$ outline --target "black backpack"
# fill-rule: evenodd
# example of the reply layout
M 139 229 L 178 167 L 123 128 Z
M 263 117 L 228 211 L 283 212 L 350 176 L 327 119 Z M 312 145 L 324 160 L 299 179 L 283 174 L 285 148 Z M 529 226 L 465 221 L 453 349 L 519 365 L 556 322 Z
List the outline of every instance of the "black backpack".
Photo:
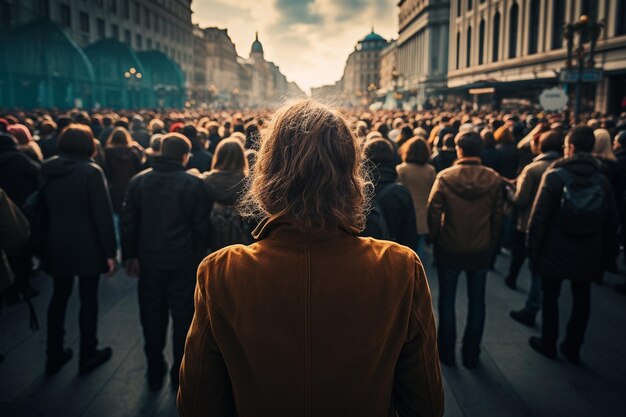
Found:
M 250 231 L 247 224 L 236 211 L 233 206 L 228 206 L 218 202 L 215 202 L 211 211 L 210 218 L 210 227 L 211 249 L 215 251 L 227 246 L 235 244 L 249 244 L 251 241 Z
M 602 231 L 607 204 L 607 197 L 604 189 L 602 185 L 604 181 L 603 175 L 596 171 L 591 177 L 582 179 L 577 177 L 568 170 L 564 168 L 560 168 L 553 171 L 564 183 L 561 200 L 559 213 L 557 219 L 562 232 L 565 235 L 576 237 L 581 237 L 593 235 Z
M 367 216 L 366 223 L 366 227 L 362 235 L 382 240 L 392 240 L 392 236 L 387 224 L 382 208 L 379 203 L 379 200 L 391 190 L 394 184 L 389 184 L 382 188 L 378 194 L 373 198 L 371 209 Z

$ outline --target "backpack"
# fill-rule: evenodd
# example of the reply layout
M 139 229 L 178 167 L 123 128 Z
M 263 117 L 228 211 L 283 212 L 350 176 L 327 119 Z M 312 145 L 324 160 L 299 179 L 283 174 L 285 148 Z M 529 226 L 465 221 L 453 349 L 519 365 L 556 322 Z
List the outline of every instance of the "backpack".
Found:
M 250 244 L 250 234 L 248 226 L 235 210 L 232 206 L 228 206 L 218 202 L 215 202 L 211 211 L 210 218 L 211 230 L 210 228 L 211 250 L 215 251 L 227 246 L 235 244 Z
M 366 227 L 362 235 L 371 237 L 382 240 L 393 240 L 385 218 L 383 209 L 379 203 L 379 200 L 388 193 L 388 191 L 392 189 L 393 184 L 389 184 L 382 188 L 380 192 L 373 198 L 371 209 L 367 216 L 366 223 Z
M 564 182 L 560 206 L 560 208 L 557 220 L 563 234 L 569 236 L 578 237 L 589 236 L 598 233 L 602 231 L 607 204 L 607 197 L 604 189 L 602 185 L 604 180 L 603 175 L 596 171 L 591 177 L 582 180 L 578 178 L 568 170 L 560 167 L 553 172 Z

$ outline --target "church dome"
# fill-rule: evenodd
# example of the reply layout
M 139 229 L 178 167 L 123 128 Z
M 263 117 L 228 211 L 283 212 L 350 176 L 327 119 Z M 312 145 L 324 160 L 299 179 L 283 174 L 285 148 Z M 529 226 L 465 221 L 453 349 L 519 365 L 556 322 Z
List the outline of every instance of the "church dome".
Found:
M 258 38 L 258 32 L 256 32 L 255 40 L 252 44 L 251 51 L 251 53 L 258 53 L 263 54 L 263 47 L 261 43 Z
M 383 37 L 376 33 L 372 30 L 372 32 L 364 37 L 362 41 L 363 42 L 378 42 L 383 41 L 381 42 L 386 42 L 386 41 Z

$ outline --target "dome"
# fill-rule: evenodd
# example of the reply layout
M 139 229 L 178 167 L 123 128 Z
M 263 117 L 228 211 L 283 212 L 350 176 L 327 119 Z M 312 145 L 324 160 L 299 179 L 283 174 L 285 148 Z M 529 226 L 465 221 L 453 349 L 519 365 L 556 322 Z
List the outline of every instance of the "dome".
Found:
M 383 37 L 376 33 L 372 30 L 372 32 L 364 37 L 362 41 L 363 42 L 386 42 L 386 41 Z
M 258 38 L 258 32 L 256 32 L 255 40 L 252 44 L 251 51 L 251 53 L 258 53 L 263 54 L 263 47 L 261 43 Z

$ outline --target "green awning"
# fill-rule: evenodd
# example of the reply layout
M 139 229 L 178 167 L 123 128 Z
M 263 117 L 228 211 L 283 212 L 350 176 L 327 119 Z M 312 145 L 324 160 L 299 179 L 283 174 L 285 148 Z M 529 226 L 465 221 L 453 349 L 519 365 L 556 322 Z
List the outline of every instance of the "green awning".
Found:
M 141 78 L 133 78 L 133 82 L 142 88 L 148 87 L 149 81 L 144 78 L 145 70 L 141 62 L 134 51 L 128 45 L 117 40 L 111 38 L 109 39 L 103 39 L 92 44 L 85 48 L 85 53 L 90 60 L 94 68 L 96 81 L 99 85 L 119 88 L 123 89 L 127 87 L 129 81 L 125 74 L 133 69 L 136 74 L 141 74 Z

